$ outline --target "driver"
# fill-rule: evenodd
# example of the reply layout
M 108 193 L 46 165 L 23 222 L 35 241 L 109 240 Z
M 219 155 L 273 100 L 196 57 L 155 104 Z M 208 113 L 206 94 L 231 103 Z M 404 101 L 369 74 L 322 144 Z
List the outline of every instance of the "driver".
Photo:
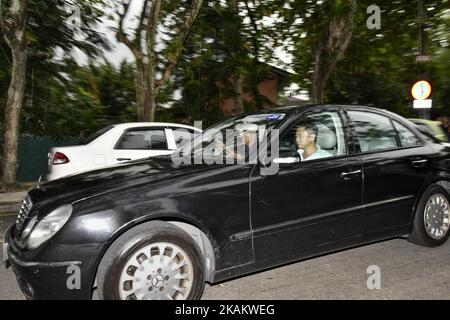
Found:
M 304 161 L 334 156 L 330 152 L 321 149 L 321 147 L 317 144 L 318 130 L 317 126 L 310 124 L 303 124 L 297 128 L 296 133 L 296 140 L 298 148 L 297 153 L 299 154 L 301 161 Z
M 257 158 L 258 136 L 258 125 L 254 124 L 244 123 L 236 126 L 235 128 L 237 135 L 237 141 L 236 150 L 227 147 L 227 150 L 232 157 L 236 160 L 245 160 L 247 155 L 250 162 L 251 163 L 255 162 Z

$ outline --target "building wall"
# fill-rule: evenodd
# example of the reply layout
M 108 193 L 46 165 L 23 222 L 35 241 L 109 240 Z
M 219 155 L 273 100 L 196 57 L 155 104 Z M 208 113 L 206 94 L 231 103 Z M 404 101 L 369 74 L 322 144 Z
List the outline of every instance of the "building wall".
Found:
M 274 104 L 278 104 L 278 77 L 273 79 L 264 80 L 264 81 L 258 85 L 258 92 L 265 97 Z M 226 115 L 236 115 L 235 109 L 236 105 L 235 99 L 229 98 L 224 101 L 221 106 L 222 111 Z M 253 99 L 253 95 L 249 92 L 245 92 L 243 95 L 244 102 L 248 102 Z M 268 108 L 271 106 L 269 105 L 265 106 L 261 106 L 261 109 Z

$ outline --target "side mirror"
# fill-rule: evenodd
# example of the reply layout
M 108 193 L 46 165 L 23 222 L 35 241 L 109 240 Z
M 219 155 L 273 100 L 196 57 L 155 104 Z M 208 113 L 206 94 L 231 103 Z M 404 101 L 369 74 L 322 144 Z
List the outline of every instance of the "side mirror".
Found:
M 288 150 L 280 150 L 279 155 L 279 157 L 274 159 L 273 162 L 277 164 L 285 164 L 298 163 L 300 162 L 300 158 L 297 152 L 296 151 Z
M 300 158 L 298 157 L 286 157 L 282 158 L 277 158 L 273 160 L 274 163 L 279 164 L 285 164 L 298 163 L 300 162 Z
M 280 153 L 278 158 L 273 159 L 270 163 L 271 164 L 263 165 L 264 168 L 276 168 L 275 172 L 278 173 L 278 168 L 286 168 L 293 167 L 293 164 L 298 164 L 301 162 L 298 153 L 290 150 L 280 150 Z M 269 175 L 273 175 L 273 173 L 265 173 L 261 172 L 261 175 L 265 176 Z

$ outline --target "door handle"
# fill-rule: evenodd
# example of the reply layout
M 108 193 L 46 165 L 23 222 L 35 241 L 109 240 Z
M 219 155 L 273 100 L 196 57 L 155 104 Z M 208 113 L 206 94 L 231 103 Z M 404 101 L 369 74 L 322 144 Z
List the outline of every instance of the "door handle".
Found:
M 362 172 L 362 170 L 357 170 L 355 171 L 345 172 L 341 173 L 341 178 L 345 179 L 349 179 L 350 177 L 354 175 L 361 174 Z
M 130 161 L 133 159 L 129 158 L 118 158 L 115 160 L 120 161 L 122 162 L 123 161 Z
M 420 160 L 415 160 L 411 162 L 411 165 L 415 168 L 421 168 L 426 166 L 428 162 L 428 160 L 427 159 L 424 159 Z

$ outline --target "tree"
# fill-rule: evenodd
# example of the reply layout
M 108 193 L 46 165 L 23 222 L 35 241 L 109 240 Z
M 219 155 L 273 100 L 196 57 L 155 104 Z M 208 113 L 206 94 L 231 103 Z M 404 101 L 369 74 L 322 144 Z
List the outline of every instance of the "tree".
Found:
M 432 97 L 433 101 L 432 113 L 440 114 L 448 112 L 446 108 L 450 111 L 449 96 L 450 89 L 448 55 L 450 40 L 448 31 L 450 18 L 447 0 L 429 0 L 425 2 L 428 19 L 426 49 L 432 60 L 425 62 L 416 62 L 416 57 L 420 52 L 418 37 L 419 25 L 417 7 L 414 3 L 406 0 L 377 2 L 382 10 L 381 19 L 381 29 L 369 30 L 366 25 L 367 16 L 366 8 L 374 2 L 367 0 L 359 0 L 358 5 L 358 12 L 355 18 L 355 26 L 352 40 L 346 53 L 346 57 L 339 63 L 335 72 L 330 79 L 325 96 L 327 100 L 336 103 L 349 103 L 370 105 L 387 109 L 408 117 L 417 117 L 412 107 L 411 87 L 419 78 L 420 74 L 430 81 L 433 87 Z
M 317 26 L 316 22 L 312 22 L 314 29 L 318 27 L 318 36 L 317 43 L 313 49 L 314 55 L 313 71 L 311 83 L 311 99 L 313 103 L 322 104 L 324 101 L 324 94 L 326 85 L 338 62 L 343 59 L 352 37 L 353 29 L 353 21 L 356 10 L 356 0 L 345 0 L 341 1 L 328 1 L 325 6 L 329 8 L 321 8 L 319 11 L 319 17 L 318 21 L 322 20 L 320 16 L 322 16 L 322 10 L 326 10 L 324 21 Z
M 0 0 L 0 26 L 4 34 L 5 39 L 11 50 L 12 61 L 11 80 L 9 85 L 8 96 L 5 111 L 4 128 L 3 155 L 2 159 L 3 163 L 2 181 L 6 190 L 14 188 L 17 170 L 17 156 L 19 132 L 19 119 L 24 97 L 26 82 L 26 72 L 28 48 L 28 41 L 26 35 L 27 18 L 28 0 L 11 0 L 11 2 L 7 3 L 8 7 L 4 9 L 5 0 Z
M 138 18 L 138 23 L 133 36 L 127 35 L 125 23 L 132 0 L 121 1 L 122 11 L 118 13 L 119 17 L 119 23 L 116 33 L 117 40 L 127 46 L 132 52 L 136 61 L 136 70 L 135 75 L 138 121 L 154 121 L 158 95 L 163 87 L 167 84 L 175 69 L 182 54 L 184 43 L 203 5 L 203 0 L 181 1 L 169 1 L 164 3 L 160 0 L 144 0 L 141 12 Z M 171 44 L 159 52 L 157 40 L 158 33 L 162 28 L 173 29 L 169 34 Z M 191 2 L 190 8 L 185 11 L 186 2 Z M 171 20 L 175 21 L 178 26 L 174 28 Z M 162 69 L 157 68 L 159 64 L 165 65 Z
M 234 109 L 226 111 L 236 114 L 259 109 L 273 104 L 270 100 L 261 94 L 258 88 L 262 81 L 273 78 L 272 68 L 269 64 L 273 55 L 273 49 L 267 39 L 269 28 L 261 22 L 265 14 L 262 6 L 249 1 L 210 1 L 205 2 L 185 44 L 185 52 L 181 58 L 173 82 L 174 86 L 181 94 L 176 101 L 172 101 L 173 107 L 181 113 L 188 114 L 190 119 L 201 120 L 205 121 L 206 125 L 212 124 L 224 118 L 224 111 L 220 108 L 225 100 L 235 100 Z
M 124 61 L 117 67 L 108 62 L 101 62 L 91 63 L 86 66 L 79 66 L 73 59 L 64 62 L 65 68 L 65 77 L 60 79 L 52 79 L 47 97 L 49 106 L 45 116 L 45 134 L 64 136 L 78 136 L 85 135 L 107 126 L 118 123 L 135 121 L 136 108 L 135 103 L 134 72 L 134 66 Z M 39 123 L 34 122 L 44 120 L 42 116 L 26 119 L 31 122 L 27 127 L 34 132 L 39 129 Z
M 32 107 L 34 102 L 34 77 L 44 80 L 46 89 L 51 77 L 61 77 L 60 72 L 61 64 L 53 58 L 57 49 L 68 55 L 75 47 L 80 49 L 89 56 L 95 56 L 99 54 L 99 46 L 108 49 L 108 44 L 93 26 L 98 22 L 103 13 L 98 7 L 104 0 L 68 0 L 53 2 L 42 0 L 2 0 L 0 8 L 0 36 L 4 38 L 7 44 L 7 49 L 0 40 L 1 50 L 7 61 L 12 61 L 10 69 L 0 73 L 0 81 L 9 78 L 10 86 L 6 100 L 4 125 L 3 154 L 2 166 L 3 170 L 2 180 L 5 188 L 13 190 L 17 171 L 17 150 L 22 111 L 26 108 L 27 104 Z M 65 11 L 66 6 L 78 8 L 81 21 L 76 26 L 68 23 L 74 13 Z M 27 97 L 25 93 L 31 77 L 31 96 Z M 0 97 L 5 93 L 0 92 Z M 10 52 L 6 52 L 8 47 Z M 5 67 L 1 63 L 0 67 Z
M 294 70 L 297 74 L 296 81 L 305 87 L 310 85 L 310 98 L 313 103 L 323 103 L 326 86 L 337 65 L 346 55 L 347 49 L 351 42 L 354 26 L 354 20 L 357 9 L 357 0 L 334 0 L 314 1 L 296 0 L 287 6 L 281 0 L 275 8 L 271 8 L 271 12 L 279 11 L 284 20 L 276 28 L 275 35 L 284 46 L 287 51 L 292 53 L 294 57 Z

